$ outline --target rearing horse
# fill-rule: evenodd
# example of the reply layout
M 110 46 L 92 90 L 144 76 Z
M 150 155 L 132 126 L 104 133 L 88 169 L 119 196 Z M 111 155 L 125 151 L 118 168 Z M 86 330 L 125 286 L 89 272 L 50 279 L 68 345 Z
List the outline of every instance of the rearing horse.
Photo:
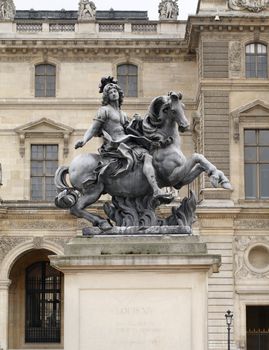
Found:
M 211 183 L 215 188 L 219 185 L 226 189 L 231 189 L 230 183 L 226 176 L 211 163 L 201 154 L 195 153 L 189 158 L 185 157 L 180 148 L 180 136 L 178 131 L 183 132 L 188 129 L 189 125 L 184 112 L 181 93 L 170 92 L 167 96 L 156 97 L 151 103 L 147 114 L 143 120 L 133 120 L 127 129 L 131 133 L 139 134 L 147 138 L 151 144 L 150 152 L 152 157 L 158 183 L 160 187 L 174 186 L 177 190 L 189 184 L 203 172 L 208 174 Z M 70 208 L 71 213 L 76 216 L 90 221 L 94 226 L 98 226 L 102 229 L 107 229 L 111 227 L 106 219 L 88 212 L 86 208 L 97 201 L 101 195 L 107 193 L 114 197 L 132 200 L 145 197 L 152 193 L 152 189 L 142 171 L 142 163 L 138 162 L 132 170 L 119 176 L 109 176 L 109 172 L 98 177 L 97 169 L 101 159 L 101 155 L 89 153 L 77 156 L 71 163 L 69 167 L 60 167 L 55 174 L 55 184 L 59 193 L 55 201 L 57 206 L 63 208 Z M 68 184 L 66 178 L 68 173 L 72 188 Z

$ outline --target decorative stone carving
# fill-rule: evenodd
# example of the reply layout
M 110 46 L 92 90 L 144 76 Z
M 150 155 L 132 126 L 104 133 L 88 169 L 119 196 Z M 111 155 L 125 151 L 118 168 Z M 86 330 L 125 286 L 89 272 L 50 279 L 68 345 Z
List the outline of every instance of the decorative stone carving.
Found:
M 238 142 L 240 137 L 239 132 L 239 126 L 241 122 L 243 122 L 249 126 L 250 122 L 251 123 L 255 124 L 256 127 L 260 122 L 262 126 L 266 122 L 267 123 L 269 112 L 269 105 L 267 104 L 263 101 L 259 100 L 256 100 L 235 110 L 231 112 L 231 116 L 233 123 L 233 137 L 235 142 Z
M 52 120 L 45 118 L 41 118 L 40 120 L 33 122 L 27 124 L 15 129 L 15 131 L 19 136 L 20 144 L 20 148 L 19 150 L 21 157 L 24 157 L 25 151 L 25 141 L 26 137 L 51 138 L 55 139 L 56 138 L 63 138 L 64 144 L 63 153 L 65 157 L 68 155 L 69 149 L 69 138 L 73 131 L 73 129 L 68 126 L 58 123 L 57 123 Z
M 0 0 L 0 20 L 14 20 L 15 15 L 16 13 L 16 9 L 13 0 Z
M 267 0 L 229 0 L 229 7 L 233 10 L 239 11 L 242 10 L 247 10 L 253 12 L 259 12 L 269 7 L 269 1 Z
M 256 278 L 269 278 L 269 238 L 266 236 L 259 237 L 255 236 L 243 236 L 235 238 L 235 252 L 234 256 L 235 266 L 234 274 L 235 278 L 239 279 Z
M 13 237 L 5 236 L 1 236 L 0 243 L 0 262 L 2 261 L 9 251 L 10 251 L 18 245 L 24 242 L 30 241 L 30 238 L 28 237 L 23 237 L 11 236 Z
M 230 55 L 229 53 L 230 67 L 231 75 L 233 76 L 237 76 L 240 74 L 241 68 L 241 43 L 237 41 L 235 42 L 231 42 L 230 45 Z
M 78 19 L 81 21 L 86 20 L 95 20 L 96 14 L 96 7 L 94 3 L 94 2 L 87 0 L 81 0 L 79 3 Z
M 33 237 L 33 243 L 34 249 L 41 249 L 42 247 L 43 241 L 43 237 Z
M 159 19 L 162 20 L 176 20 L 179 13 L 179 10 L 177 2 L 179 0 L 162 0 L 159 5 Z

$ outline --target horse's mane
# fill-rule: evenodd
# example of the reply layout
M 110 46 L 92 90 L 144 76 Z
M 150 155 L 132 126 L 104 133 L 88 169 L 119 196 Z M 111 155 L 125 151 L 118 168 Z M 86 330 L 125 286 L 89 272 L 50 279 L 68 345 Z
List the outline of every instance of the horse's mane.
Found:
M 165 141 L 165 135 L 164 135 L 160 132 L 162 127 L 164 123 L 164 117 L 160 115 L 160 111 L 163 106 L 163 105 L 168 104 L 166 96 L 161 96 L 154 99 L 151 104 L 148 112 L 143 120 L 143 133 L 148 139 L 156 141 L 161 142 Z

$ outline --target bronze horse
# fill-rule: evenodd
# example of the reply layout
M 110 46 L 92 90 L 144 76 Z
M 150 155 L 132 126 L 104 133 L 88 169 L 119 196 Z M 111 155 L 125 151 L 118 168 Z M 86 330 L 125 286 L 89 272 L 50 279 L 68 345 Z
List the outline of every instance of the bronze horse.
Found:
M 214 187 L 221 186 L 226 189 L 231 189 L 230 183 L 226 176 L 211 163 L 201 154 L 195 153 L 189 158 L 185 157 L 180 148 L 180 136 L 179 131 L 183 132 L 188 129 L 189 125 L 184 112 L 184 106 L 182 102 L 182 94 L 171 92 L 166 96 L 161 96 L 154 99 L 151 103 L 147 114 L 144 119 L 132 121 L 127 129 L 131 133 L 139 134 L 148 139 L 151 146 L 149 150 L 152 157 L 157 180 L 160 187 L 172 186 L 178 189 L 189 184 L 203 172 L 207 173 L 211 183 Z M 60 166 L 55 175 L 55 184 L 59 193 L 55 201 L 57 206 L 63 208 L 70 208 L 70 212 L 76 216 L 87 220 L 104 230 L 111 228 L 111 224 L 102 217 L 88 212 L 86 208 L 97 201 L 101 195 L 107 193 L 118 200 L 122 199 L 123 206 L 128 213 L 128 203 L 143 206 L 144 200 L 153 191 L 142 171 L 142 165 L 138 162 L 129 173 L 123 173 L 118 176 L 111 176 L 107 171 L 101 176 L 97 176 L 97 170 L 101 160 L 101 155 L 89 153 L 77 156 L 71 163 L 69 167 Z M 69 186 L 66 178 L 68 174 L 72 187 Z M 112 208 L 106 207 L 106 212 L 110 212 Z M 137 204 L 139 198 L 141 201 Z

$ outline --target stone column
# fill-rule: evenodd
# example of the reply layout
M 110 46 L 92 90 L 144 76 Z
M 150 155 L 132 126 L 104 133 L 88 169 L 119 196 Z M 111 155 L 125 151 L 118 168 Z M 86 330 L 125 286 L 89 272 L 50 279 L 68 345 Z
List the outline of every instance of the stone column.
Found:
M 7 350 L 8 346 L 8 292 L 11 281 L 9 280 L 0 280 L 0 349 Z

